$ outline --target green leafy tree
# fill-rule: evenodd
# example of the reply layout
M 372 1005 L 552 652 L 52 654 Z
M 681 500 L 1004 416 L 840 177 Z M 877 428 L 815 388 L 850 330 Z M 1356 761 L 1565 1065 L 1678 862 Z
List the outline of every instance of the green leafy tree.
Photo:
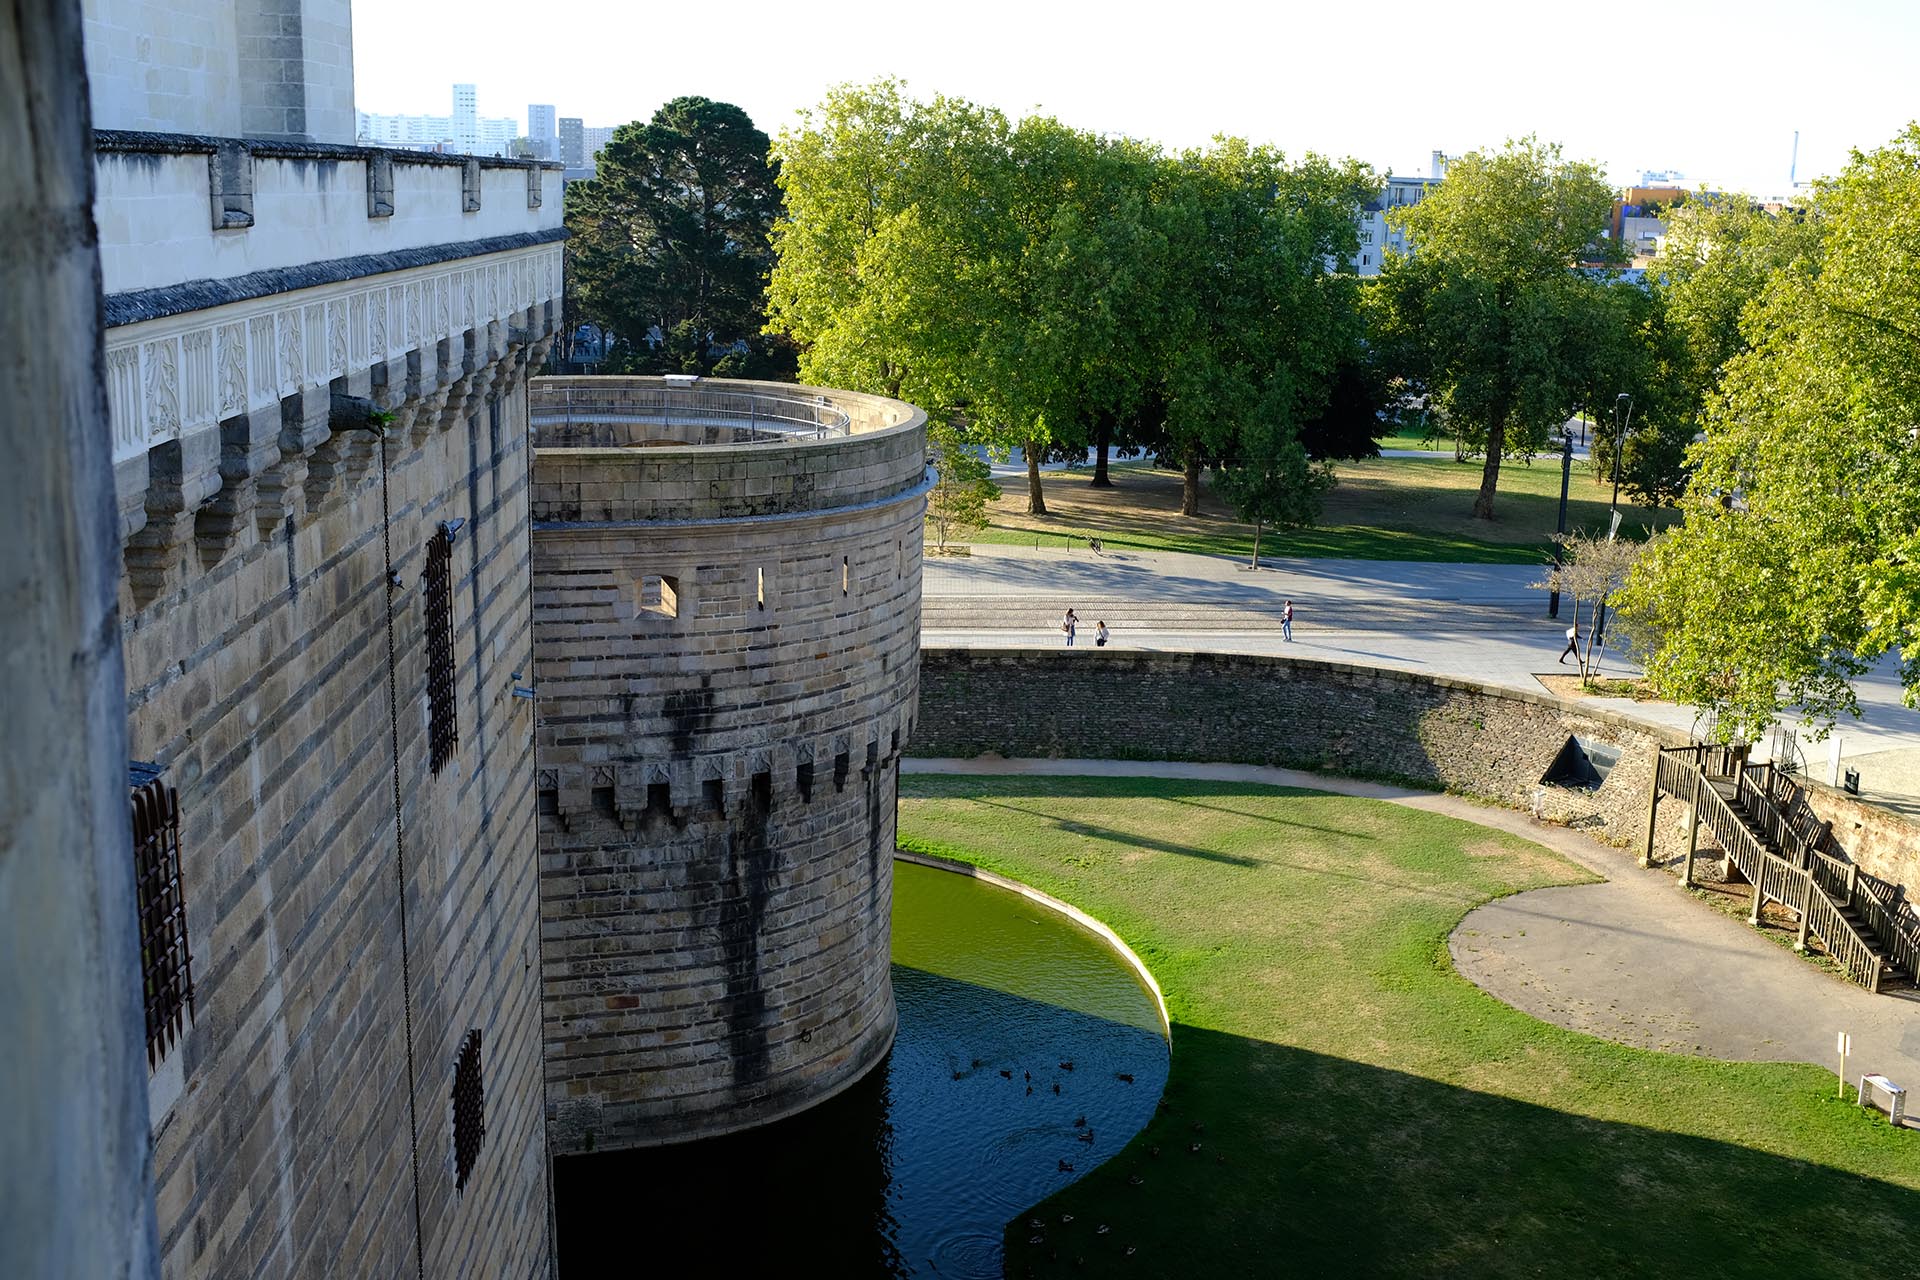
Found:
M 1155 242 L 1141 212 L 1153 162 L 1150 148 L 1097 138 L 1039 117 L 1011 126 L 1000 113 L 951 98 L 916 103 L 896 80 L 838 88 L 776 142 L 788 211 L 776 226 L 769 323 L 798 343 L 804 377 L 914 399 L 936 413 L 962 412 L 973 438 L 1001 451 L 1020 445 L 1030 458 L 1029 510 L 1045 513 L 1037 465 L 1051 447 L 1084 441 L 1094 422 L 1127 414 L 1144 380 L 1139 359 L 1157 287 Z
M 1411 256 L 1390 256 L 1379 281 L 1388 337 L 1410 366 L 1400 371 L 1432 395 L 1464 445 L 1484 453 L 1485 463 L 1473 515 L 1492 520 L 1501 463 L 1509 456 L 1529 457 L 1547 447 L 1580 398 L 1579 338 L 1590 331 L 1600 287 L 1575 266 L 1582 259 L 1618 254 L 1618 245 L 1600 238 L 1612 206 L 1612 193 L 1597 165 L 1563 159 L 1559 147 L 1530 138 L 1508 143 L 1500 152 L 1473 152 L 1450 163 L 1446 179 L 1421 201 L 1389 215 L 1411 241 Z
M 1648 272 L 1656 294 L 1665 304 L 1666 320 L 1679 336 L 1685 351 L 1673 371 L 1698 418 L 1702 416 L 1730 361 L 1751 348 L 1742 322 L 1748 308 L 1760 300 L 1777 275 L 1817 251 L 1823 222 L 1798 210 L 1770 213 L 1746 195 L 1702 195 L 1673 210 L 1661 252 Z
M 969 404 L 978 379 L 974 359 L 983 329 L 1000 305 L 996 270 L 1008 233 L 995 216 L 1006 207 L 1002 181 L 1009 126 L 1002 114 L 955 99 L 915 102 L 895 79 L 836 88 L 773 144 L 786 208 L 771 232 L 776 259 L 770 280 L 768 325 L 795 341 L 803 379 L 909 399 L 936 412 Z
M 766 277 L 773 259 L 768 237 L 781 204 L 776 175 L 768 160 L 768 139 L 739 107 L 699 97 L 681 97 L 662 105 L 649 122 L 622 125 L 599 155 L 595 178 L 567 186 L 566 199 L 570 275 L 577 283 L 581 314 L 619 336 L 629 363 L 646 363 L 645 339 L 653 328 L 665 337 L 662 365 L 675 371 L 710 372 L 713 353 L 757 339 L 764 322 Z
M 1816 192 L 1807 242 L 1773 268 L 1756 295 L 1739 307 L 1739 342 L 1709 403 L 1706 437 L 1694 450 L 1685 525 L 1655 540 L 1623 592 L 1622 610 L 1657 639 L 1647 659 L 1648 676 L 1663 695 L 1714 713 L 1719 734 L 1751 741 L 1790 706 L 1822 725 L 1859 710 L 1851 683 L 1885 652 L 1899 651 L 1908 704 L 1920 702 L 1920 454 L 1915 425 L 1920 419 L 1920 297 L 1920 126 L 1910 126 L 1887 147 L 1855 156 L 1844 172 Z
M 1310 527 L 1317 522 L 1325 497 L 1336 481 L 1330 463 L 1312 461 L 1305 446 L 1286 418 L 1283 406 L 1260 418 L 1243 433 L 1235 459 L 1215 469 L 1215 483 L 1242 521 L 1255 524 L 1255 532 L 1250 561 L 1251 568 L 1258 569 L 1262 533 L 1268 528 L 1279 530 Z
M 990 465 L 960 424 L 950 421 L 929 425 L 928 438 L 937 478 L 928 498 L 928 521 L 935 534 L 936 546 L 945 551 L 950 540 L 964 540 L 986 525 L 988 505 L 999 497 L 999 489 L 991 478 Z
M 1683 494 L 1690 476 L 1686 451 L 1699 430 L 1699 401 L 1687 386 L 1685 334 L 1669 317 L 1668 297 L 1661 291 L 1624 280 L 1601 280 L 1593 306 L 1585 310 L 1573 354 L 1578 382 L 1578 407 L 1594 421 L 1590 458 L 1595 476 L 1604 482 L 1612 477 L 1616 437 L 1623 439 L 1620 478 L 1623 491 L 1653 505 L 1673 505 Z M 1623 434 L 1615 418 L 1617 397 L 1624 392 L 1632 398 Z
M 1356 283 L 1339 265 L 1351 261 L 1358 248 L 1354 211 L 1375 184 L 1368 170 L 1354 162 L 1333 163 L 1311 155 L 1290 166 L 1279 152 L 1223 138 L 1204 151 L 1190 151 L 1163 164 L 1153 207 L 1166 247 L 1166 288 L 1159 322 L 1163 453 L 1184 471 L 1182 514 L 1197 515 L 1202 469 L 1250 456 L 1285 431 L 1297 442 L 1301 423 L 1325 412 L 1341 364 L 1356 358 L 1363 331 Z

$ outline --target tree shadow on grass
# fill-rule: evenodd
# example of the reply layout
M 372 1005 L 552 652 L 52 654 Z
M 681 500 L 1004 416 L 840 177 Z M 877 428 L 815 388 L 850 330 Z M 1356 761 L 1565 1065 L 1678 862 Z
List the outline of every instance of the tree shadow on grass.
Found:
M 1042 819 L 1053 829 L 1111 843 L 1246 868 L 1265 866 L 1263 860 L 1222 853 L 1216 850 L 1164 841 L 1117 829 L 1055 818 L 1036 810 L 982 797 L 975 797 L 974 802 L 987 807 L 1003 809 Z
M 1920 1193 L 1900 1185 L 1726 1142 L 1589 1117 L 1295 1048 L 1176 1023 L 1172 1072 L 1162 1110 L 1117 1158 L 1008 1225 L 1008 1274 L 1452 1276 L 1790 1276 L 1913 1277 L 1920 1271 L 1912 1234 Z M 1920 1146 L 1850 1105 L 1797 1090 L 1790 1079 L 1765 1090 L 1767 1103 L 1791 1112 L 1791 1122 L 1841 1130 L 1838 1139 L 1867 1164 L 1920 1180 Z M 1048 1225 L 1038 1234 L 1026 1225 L 1035 1215 Z
M 1376 836 L 1346 828 L 1331 827 L 1279 818 L 1274 816 L 1224 805 L 1210 804 L 1188 797 L 1170 797 L 1178 803 L 1192 807 L 1232 815 L 1238 818 L 1361 841 L 1374 841 Z

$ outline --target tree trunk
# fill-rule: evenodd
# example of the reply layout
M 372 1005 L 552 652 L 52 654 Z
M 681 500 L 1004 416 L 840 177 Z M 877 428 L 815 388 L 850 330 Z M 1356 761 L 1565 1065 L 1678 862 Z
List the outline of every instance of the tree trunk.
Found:
M 1029 495 L 1028 515 L 1047 515 L 1042 487 L 1040 468 L 1040 450 L 1043 446 L 1036 446 L 1035 442 L 1029 441 L 1022 445 L 1026 460 Z
M 1109 474 L 1109 455 L 1111 439 L 1111 427 L 1103 422 L 1096 430 L 1096 464 L 1090 487 L 1103 488 L 1113 487 Z
M 1263 522 L 1256 519 L 1255 537 L 1253 543 L 1251 565 L 1252 569 L 1257 571 L 1259 567 L 1259 552 Z
M 1486 455 L 1481 483 L 1472 511 L 1473 517 L 1484 520 L 1493 520 L 1493 501 L 1496 490 L 1504 441 L 1505 428 L 1504 415 L 1500 415 L 1489 426 L 1486 445 Z
M 1195 516 L 1199 515 L 1201 473 L 1202 469 L 1200 457 L 1197 452 L 1189 452 L 1184 463 L 1184 474 L 1181 505 L 1181 515 L 1186 516 Z

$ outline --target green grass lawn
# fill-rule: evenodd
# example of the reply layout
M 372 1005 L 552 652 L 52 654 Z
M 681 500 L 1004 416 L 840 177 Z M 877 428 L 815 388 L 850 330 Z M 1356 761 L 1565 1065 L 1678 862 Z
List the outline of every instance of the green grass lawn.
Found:
M 1263 537 L 1262 555 L 1494 563 L 1540 563 L 1556 526 L 1560 477 L 1557 460 L 1542 458 L 1530 465 L 1509 461 L 1502 468 L 1493 521 L 1474 520 L 1470 511 L 1481 477 L 1481 463 L 1439 459 L 1377 459 L 1337 466 L 1338 484 L 1328 497 L 1319 527 Z M 1207 487 L 1198 518 L 1179 515 L 1181 479 L 1178 473 L 1142 466 L 1113 469 L 1114 489 L 1092 490 L 1084 470 L 1049 473 L 1044 483 L 1049 515 L 1027 516 L 1024 483 L 1004 484 L 1001 498 L 990 508 L 990 525 L 972 541 L 997 544 L 1084 547 L 1088 537 L 1100 537 L 1111 547 L 1246 557 L 1251 551 L 1253 532 Z M 1605 531 L 1611 488 L 1578 463 L 1572 471 L 1568 527 Z M 1625 506 L 1623 536 L 1638 537 L 1679 519 L 1677 510 Z
M 1381 802 L 1249 785 L 1144 779 L 915 777 L 901 778 L 901 846 L 983 865 L 1051 892 L 1107 921 L 1142 955 L 1164 988 L 1175 1026 L 1166 1106 L 1128 1146 L 1080 1181 L 1008 1225 L 1006 1273 L 1168 1276 L 1912 1276 L 1920 1273 L 1920 1135 L 1896 1132 L 1836 1097 L 1833 1074 L 1808 1065 L 1727 1063 L 1636 1050 L 1544 1024 L 1483 993 L 1453 970 L 1445 938 L 1472 905 L 1518 890 L 1591 878 L 1547 849 L 1507 835 Z

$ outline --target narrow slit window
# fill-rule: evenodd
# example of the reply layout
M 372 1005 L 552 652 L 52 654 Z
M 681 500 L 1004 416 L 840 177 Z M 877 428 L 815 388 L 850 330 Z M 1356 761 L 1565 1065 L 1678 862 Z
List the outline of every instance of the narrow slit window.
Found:
M 843 555 L 842 566 L 842 586 L 843 596 L 850 594 L 850 558 Z
M 463 1190 L 470 1178 L 485 1136 L 484 1093 L 481 1053 L 482 1033 L 476 1028 L 469 1031 L 463 1042 L 456 1061 L 451 1101 L 453 1123 L 456 1190 Z
M 147 1046 L 151 1070 L 175 1044 L 194 1010 L 194 997 L 180 866 L 179 809 L 177 790 L 160 782 L 145 766 L 136 768 L 131 799 L 137 906 Z
M 678 578 L 667 575 L 645 575 L 640 580 L 637 590 L 637 606 L 640 611 L 670 618 L 678 618 L 680 587 Z
M 444 526 L 429 541 L 422 583 L 426 607 L 427 688 L 430 717 L 431 770 L 436 773 L 450 760 L 458 744 L 453 639 L 451 620 L 452 536 Z
M 756 600 L 757 608 L 763 611 L 766 607 L 766 585 L 764 568 L 756 568 Z

